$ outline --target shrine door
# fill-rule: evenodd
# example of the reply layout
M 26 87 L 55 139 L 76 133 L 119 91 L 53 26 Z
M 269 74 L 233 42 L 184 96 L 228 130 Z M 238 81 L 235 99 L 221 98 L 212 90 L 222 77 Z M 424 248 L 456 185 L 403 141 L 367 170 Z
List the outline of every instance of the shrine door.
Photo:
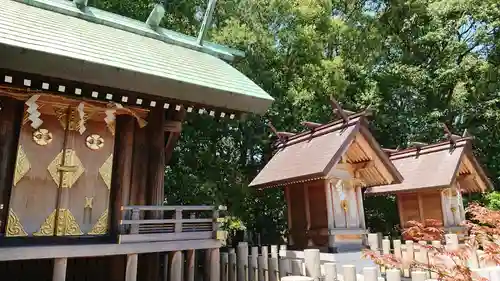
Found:
M 94 107 L 83 107 L 83 110 L 77 111 L 78 101 L 73 104 L 52 101 L 37 101 L 37 110 L 40 114 L 39 118 L 43 123 L 36 130 L 32 126 L 38 112 L 33 113 L 27 106 L 21 130 L 14 178 L 9 207 L 9 214 L 5 236 L 82 236 L 103 235 L 107 233 L 108 225 L 108 207 L 109 203 L 114 144 L 113 128 L 106 123 L 104 110 L 98 110 Z

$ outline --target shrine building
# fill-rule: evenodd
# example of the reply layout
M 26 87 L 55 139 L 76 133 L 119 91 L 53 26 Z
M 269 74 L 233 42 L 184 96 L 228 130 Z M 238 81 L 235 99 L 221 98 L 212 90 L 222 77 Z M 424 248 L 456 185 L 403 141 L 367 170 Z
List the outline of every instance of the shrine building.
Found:
M 0 0 L 0 132 L 0 279 L 7 278 L 11 281 L 38 280 L 66 281 L 93 280 L 97 281 L 176 280 L 185 273 L 186 280 L 194 280 L 195 252 L 202 249 L 211 263 L 207 265 L 207 280 L 218 281 L 220 237 L 218 229 L 219 208 L 215 206 L 170 206 L 164 204 L 165 171 L 182 130 L 184 120 L 194 114 L 202 114 L 213 118 L 215 122 L 230 122 L 247 113 L 264 114 L 273 100 L 266 92 L 230 64 L 235 58 L 244 56 L 244 52 L 207 41 L 206 37 L 216 1 L 209 1 L 197 38 L 160 27 L 160 23 L 165 15 L 163 4 L 155 4 L 148 19 L 143 22 L 87 6 L 87 0 Z

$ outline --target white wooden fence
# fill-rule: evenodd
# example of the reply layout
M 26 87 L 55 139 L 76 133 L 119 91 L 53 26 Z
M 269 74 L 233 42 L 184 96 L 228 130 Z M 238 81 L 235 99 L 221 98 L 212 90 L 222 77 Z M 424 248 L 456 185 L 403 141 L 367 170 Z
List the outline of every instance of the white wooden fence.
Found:
M 398 281 L 402 280 L 423 281 L 438 278 L 435 274 L 421 270 L 411 270 L 407 268 L 383 270 L 370 261 L 362 259 L 361 252 L 336 254 L 322 253 L 315 249 L 300 251 L 288 251 L 285 246 L 278 246 L 248 247 L 247 243 L 241 242 L 236 249 L 230 248 L 220 254 L 220 281 L 290 281 L 294 280 L 337 281 Z M 427 264 L 432 257 L 422 245 L 424 243 L 415 243 L 411 241 L 390 240 L 386 238 L 381 239 L 379 234 L 369 234 L 368 243 L 371 249 L 386 254 L 392 253 L 406 261 L 419 261 Z M 494 281 L 500 281 L 500 267 L 482 260 L 483 251 L 473 250 L 473 253 L 467 263 L 476 276 L 484 277 Z M 447 242 L 444 246 L 450 249 L 454 249 L 465 246 L 460 244 L 455 234 L 450 234 L 445 236 Z M 432 245 L 440 246 L 441 242 L 433 240 Z
M 423 263 L 429 263 L 432 257 L 426 248 L 422 247 L 423 245 L 427 245 L 429 242 L 421 241 L 417 243 L 413 241 L 406 241 L 402 242 L 401 240 L 397 239 L 391 241 L 386 237 L 380 240 L 381 234 L 368 234 L 368 243 L 372 251 L 373 250 L 378 251 L 383 254 L 393 254 L 397 257 L 408 263 L 415 261 Z M 485 254 L 482 250 L 474 249 L 469 249 L 469 255 L 470 257 L 466 265 L 472 269 L 476 269 L 496 267 L 495 263 L 484 258 Z M 445 248 L 450 250 L 463 248 L 465 250 L 465 244 L 460 244 L 456 234 L 445 234 L 445 244 L 442 245 L 441 241 L 433 241 L 429 243 L 436 247 L 444 246 Z M 403 269 L 404 276 L 408 277 L 409 273 L 407 269 Z M 439 259 L 446 263 L 445 258 Z

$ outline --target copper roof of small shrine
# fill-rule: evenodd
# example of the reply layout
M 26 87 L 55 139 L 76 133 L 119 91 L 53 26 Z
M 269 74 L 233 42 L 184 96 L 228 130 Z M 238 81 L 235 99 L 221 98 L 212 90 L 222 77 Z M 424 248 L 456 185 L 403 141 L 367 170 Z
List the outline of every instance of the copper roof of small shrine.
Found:
M 464 138 L 456 140 L 454 145 L 448 141 L 428 145 L 418 148 L 411 148 L 403 150 L 390 154 L 390 159 L 398 170 L 402 174 L 404 179 L 402 183 L 389 185 L 369 187 L 365 193 L 373 195 L 382 194 L 388 194 L 402 192 L 409 192 L 426 189 L 435 188 L 448 188 L 457 178 L 457 176 L 462 177 L 473 175 L 472 182 L 474 186 L 465 183 L 461 190 L 464 192 L 472 191 L 473 192 L 492 188 L 492 184 L 472 153 L 470 139 Z M 477 182 L 481 180 L 482 184 Z
M 285 142 L 279 145 L 277 151 L 271 159 L 250 184 L 251 187 L 261 188 L 276 187 L 303 181 L 327 178 L 328 174 L 346 153 L 359 133 L 368 134 L 365 117 L 362 115 L 357 117 L 353 117 L 346 123 L 339 121 L 335 121 L 321 126 L 315 129 L 289 137 Z M 388 171 L 392 178 L 395 178 L 397 183 L 401 180 L 401 176 L 380 148 L 371 135 L 369 137 L 370 146 Z
M 170 99 L 244 112 L 264 113 L 274 100 L 259 86 L 222 59 L 229 60 L 245 54 L 240 51 L 209 42 L 198 43 L 196 38 L 161 28 L 152 28 L 144 22 L 128 18 L 91 7 L 77 8 L 74 2 L 62 0 L 0 0 L 0 68 L 39 75 L 151 95 L 165 99 Z

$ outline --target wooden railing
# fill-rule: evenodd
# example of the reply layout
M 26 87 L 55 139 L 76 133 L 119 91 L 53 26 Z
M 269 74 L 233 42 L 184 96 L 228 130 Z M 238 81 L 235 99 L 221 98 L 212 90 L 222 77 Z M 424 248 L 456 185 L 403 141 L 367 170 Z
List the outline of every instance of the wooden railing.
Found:
M 124 206 L 122 209 L 124 219 L 121 222 L 121 228 L 120 243 L 143 242 L 153 242 L 179 240 L 190 240 L 217 239 L 219 211 L 223 207 L 207 206 Z

